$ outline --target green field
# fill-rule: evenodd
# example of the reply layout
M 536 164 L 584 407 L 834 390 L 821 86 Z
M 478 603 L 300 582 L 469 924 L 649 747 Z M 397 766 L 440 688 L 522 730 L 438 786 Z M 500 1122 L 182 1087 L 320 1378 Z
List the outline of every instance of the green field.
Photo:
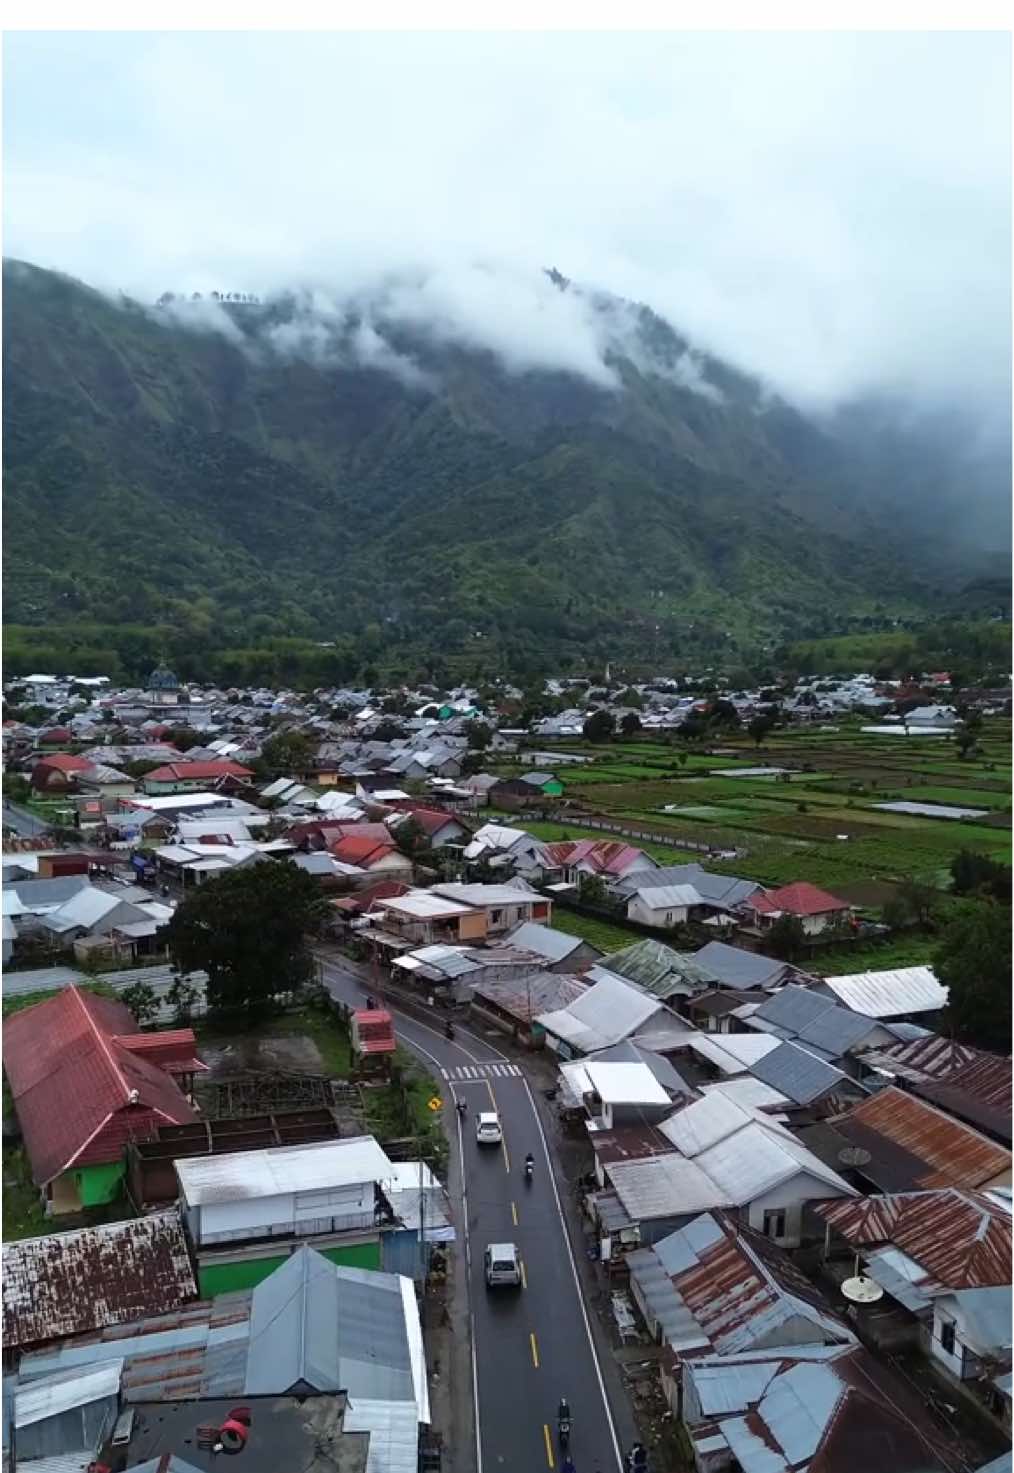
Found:
M 837 722 L 834 730 L 791 728 L 771 732 L 759 750 L 747 736 L 724 736 L 709 750 L 688 751 L 682 764 L 677 742 L 627 739 L 605 747 L 571 742 L 565 750 L 595 755 L 588 767 L 562 769 L 567 801 L 579 810 L 565 823 L 524 825 L 544 839 L 603 837 L 602 831 L 582 827 L 580 810 L 622 823 L 651 825 L 655 841 L 629 840 L 666 863 L 701 862 L 702 854 L 684 846 L 691 843 L 743 851 L 735 861 L 707 860 L 708 867 L 775 885 L 803 878 L 821 886 L 891 885 L 912 877 L 944 887 L 950 860 L 963 847 L 1008 861 L 1011 841 L 1010 719 L 987 719 L 975 756 L 962 762 L 951 739 L 863 733 L 859 719 Z M 982 819 L 948 820 L 882 811 L 874 805 L 894 800 L 969 806 L 987 811 Z M 756 767 L 789 768 L 789 777 L 715 776 L 716 769 Z

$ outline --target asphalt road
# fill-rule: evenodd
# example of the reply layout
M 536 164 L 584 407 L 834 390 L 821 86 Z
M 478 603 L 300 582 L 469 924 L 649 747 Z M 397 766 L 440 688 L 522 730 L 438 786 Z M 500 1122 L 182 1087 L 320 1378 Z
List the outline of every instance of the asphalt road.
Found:
M 454 1043 L 445 1038 L 439 1020 L 433 1028 L 394 1008 L 399 1040 L 422 1055 L 440 1081 L 450 1128 L 457 1125 L 464 1200 L 457 1206 L 464 1237 L 472 1329 L 478 1473 L 533 1473 L 540 1468 L 560 1470 L 562 1459 L 556 1436 L 556 1412 L 561 1395 L 568 1397 L 573 1419 L 570 1453 L 578 1473 L 612 1473 L 621 1467 L 619 1450 L 556 1189 L 551 1160 L 529 1087 L 516 1064 L 479 1036 L 459 1026 Z M 521 1290 L 486 1290 L 482 1259 L 488 1242 L 516 1242 L 526 1279 Z M 369 986 L 339 964 L 322 958 L 324 982 L 333 996 L 361 1006 Z M 502 1148 L 478 1147 L 475 1140 L 475 1113 L 496 1108 L 505 1130 Z M 533 1182 L 524 1183 L 524 1157 L 530 1149 L 536 1159 Z M 459 1097 L 468 1105 L 468 1119 L 458 1122 L 451 1112 Z

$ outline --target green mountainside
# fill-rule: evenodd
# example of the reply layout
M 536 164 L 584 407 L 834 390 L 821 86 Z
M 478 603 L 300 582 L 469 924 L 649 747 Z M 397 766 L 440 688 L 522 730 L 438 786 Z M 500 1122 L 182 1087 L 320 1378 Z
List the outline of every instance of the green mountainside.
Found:
M 688 345 L 648 310 L 633 309 L 635 352 L 613 356 L 618 391 L 560 372 L 509 373 L 491 353 L 435 343 L 393 321 L 382 329 L 392 351 L 413 358 L 413 376 L 357 365 L 346 349 L 357 322 L 329 323 L 330 350 L 282 354 L 268 334 L 303 311 L 296 299 L 227 307 L 230 334 L 202 329 L 201 317 L 111 299 L 63 276 L 9 261 L 4 266 L 5 447 L 4 590 L 7 623 L 56 629 L 119 626 L 164 627 L 194 641 L 245 647 L 286 637 L 360 644 L 372 660 L 389 650 L 461 652 L 506 668 L 538 649 L 576 664 L 606 654 L 661 659 L 748 650 L 935 611 L 968 577 L 992 571 L 959 536 L 961 524 L 984 519 L 1000 562 L 1009 534 L 999 507 L 1006 488 L 976 471 L 976 519 L 969 516 L 969 475 L 935 445 L 885 434 L 862 416 L 841 427 L 814 425 L 720 362 L 694 357 L 695 388 L 684 383 Z M 947 543 L 934 551 L 925 513 L 929 504 Z

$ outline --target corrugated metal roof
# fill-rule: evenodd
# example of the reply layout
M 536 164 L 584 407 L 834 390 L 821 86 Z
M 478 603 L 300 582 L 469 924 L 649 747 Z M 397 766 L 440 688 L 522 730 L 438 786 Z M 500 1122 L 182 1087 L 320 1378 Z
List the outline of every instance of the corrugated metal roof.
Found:
M 777 1359 L 746 1364 L 722 1365 L 711 1363 L 692 1363 L 688 1368 L 688 1375 L 695 1389 L 703 1416 L 725 1416 L 738 1411 L 743 1411 L 760 1400 L 781 1365 Z
M 417 1473 L 419 1462 L 419 1426 L 416 1408 L 412 1405 L 358 1396 L 349 1402 L 343 1421 L 343 1432 L 368 1432 L 370 1436 L 366 1473 Z
M 708 1211 L 714 1208 L 732 1205 L 734 1200 L 695 1162 L 674 1153 L 641 1161 L 619 1162 L 606 1166 L 606 1174 L 629 1217 L 635 1222 L 661 1217 L 671 1217 Z
M 708 943 L 694 954 L 694 960 L 713 974 L 719 985 L 747 988 L 772 986 L 789 970 L 783 962 L 721 942 L 714 941 Z
M 25 1384 L 19 1385 L 15 1393 L 14 1426 L 19 1429 L 50 1418 L 94 1401 L 119 1394 L 123 1364 L 121 1359 L 113 1359 L 79 1370 L 60 1371 Z
M 201 1158 L 188 1158 L 175 1163 L 182 1194 L 190 1206 L 280 1195 L 372 1181 L 379 1182 L 391 1176 L 391 1162 L 372 1136 L 359 1137 Z
M 726 1074 L 740 1074 L 749 1071 L 756 1073 L 756 1064 L 766 1055 L 779 1046 L 779 1039 L 763 1034 L 745 1034 L 697 1035 L 688 1038 L 687 1045 L 694 1053 L 702 1057 Z
M 539 1015 L 536 1020 L 545 1029 L 587 1053 L 606 1047 L 628 1037 L 661 1010 L 661 1004 L 618 977 L 607 975 L 595 983 L 589 990 L 566 1009 Z
M 716 1184 L 728 1203 L 744 1205 L 797 1175 L 805 1174 L 824 1184 L 829 1196 L 856 1196 L 855 1190 L 785 1131 L 779 1132 L 774 1122 L 761 1123 L 756 1121 L 729 1136 L 696 1158 L 696 1163 Z M 809 1190 L 807 1196 L 819 1196 L 820 1192 Z
M 578 948 L 587 944 L 581 936 L 572 935 L 535 922 L 524 922 L 506 934 L 505 940 L 511 945 L 537 954 L 552 963 L 562 961 Z
M 976 1188 L 1011 1172 L 1011 1152 L 910 1094 L 891 1086 L 858 1103 L 846 1114 L 835 1119 L 838 1131 L 873 1151 L 876 1158 L 879 1138 L 885 1145 L 885 1165 L 893 1171 L 892 1147 L 901 1149 L 907 1155 L 896 1164 L 910 1178 L 896 1183 L 902 1189 L 952 1186 Z M 876 1160 L 863 1171 L 870 1179 L 881 1183 Z
M 948 989 L 939 983 L 929 966 L 908 967 L 823 978 L 823 985 L 830 989 L 844 1006 L 873 1018 L 883 1019 L 942 1009 L 947 1003 Z
M 801 1105 L 810 1103 L 836 1088 L 846 1077 L 842 1071 L 833 1067 L 807 1050 L 789 1041 L 783 1041 L 751 1065 L 751 1074 L 784 1094 L 791 1100 Z
M 677 992 L 700 991 L 713 984 L 716 980 L 712 973 L 693 956 L 685 955 L 654 939 L 646 938 L 609 955 L 602 965 L 603 970 L 633 982 L 655 997 L 663 1000 Z M 593 967 L 589 976 L 598 971 Z
M 650 1068 L 644 1062 L 613 1062 L 588 1060 L 585 1070 L 592 1086 L 605 1104 L 647 1105 L 651 1104 L 670 1105 L 670 1099 L 668 1094 L 657 1081 Z
M 722 1094 L 713 1093 L 682 1108 L 659 1125 L 659 1129 L 683 1155 L 693 1158 L 751 1122 L 753 1114 Z
M 20 1346 L 136 1319 L 157 1309 L 168 1310 L 197 1297 L 197 1287 L 179 1215 L 175 1210 L 138 1219 L 14 1242 L 3 1245 L 3 1339 L 8 1347 Z

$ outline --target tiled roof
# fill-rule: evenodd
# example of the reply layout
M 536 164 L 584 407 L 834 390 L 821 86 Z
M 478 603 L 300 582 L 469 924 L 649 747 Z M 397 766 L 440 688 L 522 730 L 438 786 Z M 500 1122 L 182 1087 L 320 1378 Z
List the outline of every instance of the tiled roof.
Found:
M 395 852 L 395 846 L 389 841 L 385 843 L 366 836 L 350 835 L 331 845 L 330 852 L 333 857 L 344 863 L 365 866 L 377 863 Z
M 43 1186 L 69 1167 L 118 1161 L 129 1138 L 148 1138 L 157 1124 L 183 1123 L 197 1118 L 180 1090 L 166 1072 L 116 1042 L 115 1035 L 131 1035 L 137 1030 L 134 1017 L 122 1003 L 69 986 L 53 998 L 15 1013 L 4 1024 L 4 1062 L 35 1183 Z
M 249 777 L 253 775 L 251 770 L 231 760 L 223 759 L 219 760 L 170 763 L 153 770 L 145 775 L 144 781 L 167 782 L 194 780 L 209 780 L 226 776 Z
M 197 1297 L 197 1288 L 179 1213 L 175 1210 L 130 1221 L 88 1228 L 6 1244 L 3 1249 L 3 1338 L 7 1348 L 21 1347 L 62 1336 L 79 1334 L 152 1314 L 168 1312 Z
M 40 769 L 51 769 L 66 773 L 86 770 L 91 766 L 90 762 L 81 756 L 64 753 L 51 753 L 42 758 L 35 766 Z
M 812 916 L 834 911 L 843 911 L 849 909 L 848 903 L 806 882 L 797 882 L 775 890 L 754 894 L 744 902 L 745 906 L 761 913 L 787 912 L 799 916 Z

